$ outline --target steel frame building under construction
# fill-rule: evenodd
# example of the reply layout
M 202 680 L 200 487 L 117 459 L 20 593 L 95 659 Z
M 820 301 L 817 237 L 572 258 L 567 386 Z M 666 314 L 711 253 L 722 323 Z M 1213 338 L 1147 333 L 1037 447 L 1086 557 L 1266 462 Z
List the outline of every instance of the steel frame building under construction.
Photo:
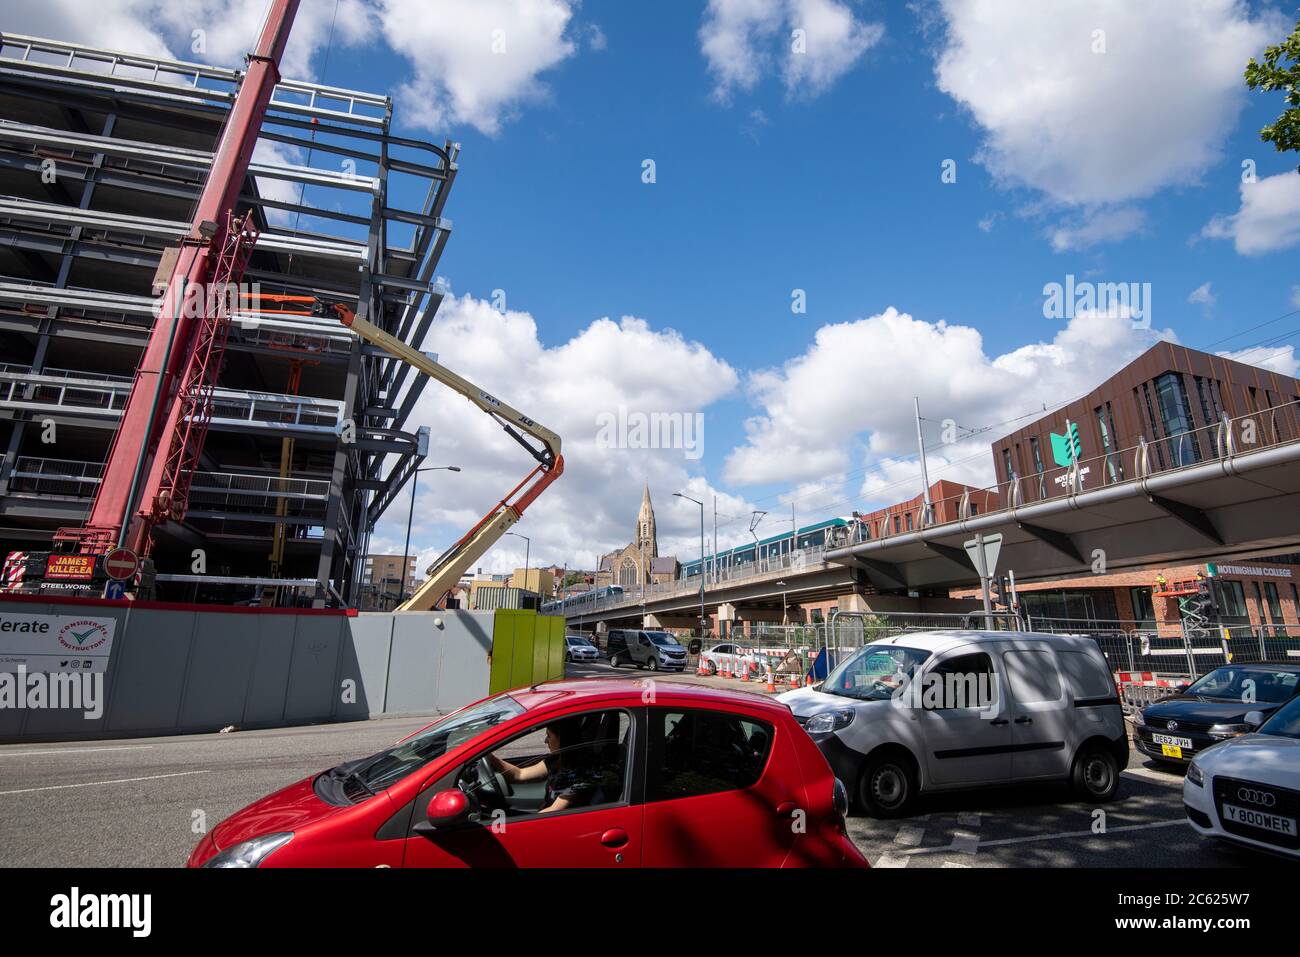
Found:
M 244 71 L 145 57 L 45 39 L 0 34 L 0 519 L 0 553 L 49 549 L 54 531 L 84 522 L 154 318 L 160 259 L 185 234 Z M 369 532 L 424 458 L 428 435 L 405 424 L 429 379 L 352 334 L 330 312 L 259 310 L 234 311 L 201 458 L 192 476 L 186 518 L 157 526 L 154 550 L 159 599 L 329 605 L 350 604 L 362 578 Z M 451 225 L 441 215 L 456 174 L 457 148 L 393 135 L 390 97 L 284 79 L 274 87 L 237 213 L 251 212 L 258 237 L 242 277 L 262 294 L 343 305 L 418 350 L 443 299 L 435 271 Z

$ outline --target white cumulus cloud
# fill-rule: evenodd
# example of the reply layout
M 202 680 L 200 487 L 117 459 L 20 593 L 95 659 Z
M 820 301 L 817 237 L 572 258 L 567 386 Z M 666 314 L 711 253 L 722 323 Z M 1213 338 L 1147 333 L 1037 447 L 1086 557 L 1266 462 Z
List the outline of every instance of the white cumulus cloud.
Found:
M 1063 0 L 939 0 L 948 30 L 935 70 L 939 88 L 966 107 L 985 135 L 978 159 L 1001 183 L 1039 190 L 1052 206 L 1082 208 L 1091 227 L 1065 227 L 1052 238 L 1058 250 L 1121 238 L 1142 225 L 1134 213 L 1122 208 L 1169 186 L 1193 183 L 1219 158 L 1222 144 L 1244 105 L 1243 64 L 1277 36 L 1282 22 L 1274 11 L 1255 15 L 1239 0 Z
M 746 92 L 755 88 L 768 70 L 779 69 L 787 94 L 793 97 L 814 97 L 824 92 L 857 63 L 864 53 L 880 42 L 884 35 L 883 24 L 861 20 L 843 0 L 709 0 L 699 32 L 700 47 L 715 81 L 714 96 L 726 101 L 735 90 Z
M 1243 255 L 1260 255 L 1289 248 L 1300 242 L 1300 173 L 1287 172 L 1248 183 L 1243 183 L 1240 188 L 1241 204 L 1237 213 L 1214 217 L 1202 230 L 1202 237 L 1233 240 L 1236 251 Z
M 339 75 L 358 76 L 355 48 L 370 44 L 367 56 L 379 55 L 381 39 L 405 60 L 407 72 L 397 93 L 407 120 L 432 128 L 464 123 L 491 135 L 524 105 L 547 95 L 541 74 L 574 55 L 578 44 L 567 34 L 578 0 L 337 0 L 305 0 L 298 9 L 282 66 L 284 77 L 314 79 L 330 55 L 330 80 Z M 57 38 L 153 56 L 237 66 L 256 42 L 267 8 L 266 0 L 100 0 L 94 4 L 94 16 L 86 16 L 88 0 L 12 0 L 5 8 L 5 31 Z M 594 24 L 585 33 L 591 49 L 603 49 L 604 35 Z M 364 78 L 334 85 L 372 88 Z M 339 69 L 340 59 L 354 58 L 346 70 Z
M 1044 406 L 1052 406 L 1085 393 L 1170 332 L 1134 328 L 1133 322 L 1116 312 L 1079 314 L 1047 341 L 1034 342 L 1000 355 L 987 354 L 980 331 L 968 326 L 919 320 L 892 307 L 869 318 L 821 327 L 808 350 L 777 368 L 752 373 L 747 388 L 762 411 L 746 423 L 747 440 L 728 455 L 724 475 L 729 483 L 804 482 L 845 470 L 860 460 L 879 463 L 912 456 L 916 446 L 911 396 L 921 396 L 923 416 L 934 422 L 953 421 L 957 443 L 941 457 L 955 463 L 967 454 L 960 444 L 967 431 L 1001 423 L 976 444 L 983 445 L 1017 426 L 1009 420 Z M 977 463 L 956 474 L 960 481 L 980 474 L 991 481 L 991 457 L 987 456 L 982 474 Z
M 729 364 L 671 329 L 655 329 L 639 318 L 596 319 L 566 342 L 548 346 L 540 340 L 535 319 L 525 311 L 499 311 L 489 302 L 466 296 L 446 298 L 424 343 L 444 364 L 562 436 L 566 471 L 527 511 L 517 531 L 530 537 L 532 562 L 566 560 L 592 567 L 600 553 L 630 542 L 644 482 L 651 486 L 659 526 L 661 554 L 693 555 L 698 551 L 699 515 L 697 506 L 671 496 L 679 490 L 709 503 L 711 526 L 712 492 L 683 448 L 610 448 L 602 446 L 598 418 L 603 413 L 704 413 L 703 442 L 709 442 L 710 405 L 735 390 L 739 377 Z M 462 398 L 430 382 L 405 427 L 431 426 L 429 464 L 462 466 L 463 473 L 432 473 L 420 484 L 413 537 L 430 557 L 466 530 L 526 474 L 533 461 L 500 427 Z M 524 542 L 508 537 L 496 546 L 483 567 L 504 568 L 523 564 Z M 405 524 L 405 508 L 394 507 L 378 531 L 385 541 L 400 540 Z M 730 513 L 745 507 L 738 498 L 720 494 L 719 509 Z
M 431 128 L 463 122 L 492 135 L 521 105 L 545 97 L 547 90 L 539 75 L 574 55 L 578 45 L 567 33 L 576 3 L 566 0 L 381 0 L 381 20 L 387 44 L 409 59 L 414 74 L 401 90 L 401 103 L 408 116 Z

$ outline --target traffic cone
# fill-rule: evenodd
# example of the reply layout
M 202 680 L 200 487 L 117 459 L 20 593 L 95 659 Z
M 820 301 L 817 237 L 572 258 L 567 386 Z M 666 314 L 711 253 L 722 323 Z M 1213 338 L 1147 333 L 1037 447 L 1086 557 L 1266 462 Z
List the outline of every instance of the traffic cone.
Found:
M 813 683 L 811 674 L 806 674 L 804 680 L 804 687 L 810 687 Z
M 766 673 L 765 680 L 766 686 L 765 690 L 769 693 L 776 693 L 775 677 L 770 670 Z
M 742 660 L 741 663 L 740 680 L 743 682 L 748 682 L 749 680 L 750 663 L 746 662 Z
M 732 678 L 731 669 L 731 661 L 730 656 L 725 656 L 722 660 L 722 669 L 720 673 L 722 678 Z
M 697 665 L 697 675 L 708 675 L 708 670 L 706 661 L 701 654 L 698 660 Z
M 792 689 L 798 689 L 800 685 L 797 673 L 791 673 L 789 680 L 789 684 Z

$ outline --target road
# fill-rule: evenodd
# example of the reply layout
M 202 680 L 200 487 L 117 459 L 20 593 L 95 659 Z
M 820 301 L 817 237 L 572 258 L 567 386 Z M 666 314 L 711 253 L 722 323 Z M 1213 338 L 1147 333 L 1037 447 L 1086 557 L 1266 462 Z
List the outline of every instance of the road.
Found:
M 433 716 L 413 715 L 334 725 L 141 739 L 0 746 L 0 866 L 165 867 L 182 865 L 201 832 L 264 794 L 345 760 L 374 752 L 429 722 Z M 1061 788 L 1043 788 L 965 793 L 925 801 L 910 818 L 893 822 L 852 817 L 849 833 L 874 865 L 883 867 L 1114 866 L 1170 867 L 1247 865 L 1259 859 L 1248 852 L 1206 844 L 1182 821 L 1181 778 L 1131 760 L 1118 801 L 1106 806 L 1105 833 L 1093 834 L 1092 808 L 1072 800 Z M 646 677 L 645 671 L 594 664 L 570 667 L 573 677 L 609 676 Z M 731 679 L 659 674 L 663 680 L 746 687 Z

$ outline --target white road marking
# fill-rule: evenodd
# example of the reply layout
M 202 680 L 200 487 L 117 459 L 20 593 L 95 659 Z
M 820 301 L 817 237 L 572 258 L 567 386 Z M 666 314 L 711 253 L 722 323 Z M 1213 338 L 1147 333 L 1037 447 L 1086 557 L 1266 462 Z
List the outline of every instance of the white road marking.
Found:
M 0 751 L 0 758 L 21 756 L 103 752 L 114 751 L 128 751 L 146 749 L 151 749 L 155 746 L 119 746 L 117 747 L 83 748 L 72 748 L 29 751 Z
M 871 866 L 876 869 L 905 868 L 909 865 L 909 859 L 905 857 L 897 857 L 886 853 L 881 855 Z
M 1127 769 L 1121 772 L 1121 776 L 1130 776 L 1139 778 L 1168 786 L 1174 786 L 1181 787 L 1183 782 L 1182 778 L 1171 774 L 1143 767 Z
M 0 791 L 0 795 L 9 795 L 63 789 L 79 788 L 171 778 L 182 776 L 211 773 L 211 770 L 198 770 L 124 779 L 118 779 L 72 784 L 48 786 Z
M 915 847 L 920 845 L 924 836 L 924 828 L 912 826 L 903 826 L 894 838 L 894 843 L 910 847 Z
M 968 854 L 975 854 L 980 843 L 979 834 L 975 832 L 957 830 L 954 834 L 950 847 L 956 852 Z
M 967 827 L 979 827 L 981 823 L 981 814 L 978 812 L 960 812 L 957 819 L 959 825 Z
M 1090 830 L 1019 837 L 977 842 L 979 850 L 990 847 L 1049 840 L 1057 840 L 1082 837 L 1094 837 L 1101 836 Z M 1187 824 L 1185 818 L 1144 824 L 1107 828 L 1106 834 L 1134 831 Z M 910 855 L 952 850 L 952 847 L 928 847 L 908 849 L 899 853 Z

